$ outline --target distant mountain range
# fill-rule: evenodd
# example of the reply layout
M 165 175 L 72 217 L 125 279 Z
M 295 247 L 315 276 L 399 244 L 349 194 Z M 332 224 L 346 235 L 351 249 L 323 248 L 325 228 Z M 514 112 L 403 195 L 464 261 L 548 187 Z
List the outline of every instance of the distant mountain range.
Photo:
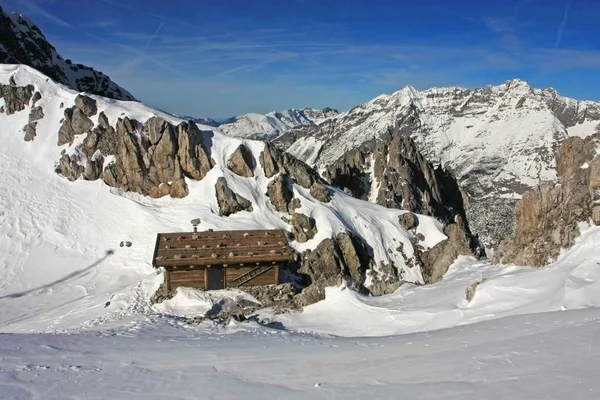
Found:
M 35 68 L 55 81 L 78 91 L 91 93 L 119 100 L 136 100 L 132 94 L 114 82 L 106 75 L 90 67 L 81 64 L 77 64 L 68 59 L 64 59 L 48 41 L 39 28 L 28 18 L 18 14 L 4 12 L 0 6 L 0 64 L 22 64 Z

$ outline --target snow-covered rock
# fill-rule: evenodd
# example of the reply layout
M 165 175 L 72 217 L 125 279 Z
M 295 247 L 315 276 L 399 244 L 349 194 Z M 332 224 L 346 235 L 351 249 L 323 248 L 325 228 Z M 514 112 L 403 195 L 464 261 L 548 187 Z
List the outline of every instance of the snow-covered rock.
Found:
M 40 71 L 55 81 L 61 83 L 81 92 L 86 92 L 120 100 L 136 100 L 129 92 L 112 81 L 103 73 L 85 65 L 73 63 L 70 59 L 64 59 L 48 41 L 35 23 L 25 16 L 13 13 L 4 12 L 0 6 L 0 63 L 11 64 L 23 64 L 28 65 Z
M 368 141 L 386 134 L 388 128 L 394 126 L 401 133 L 412 137 L 426 158 L 451 170 L 472 199 L 469 214 L 474 230 L 494 242 L 511 232 L 510 214 L 515 202 L 524 192 L 543 180 L 555 179 L 555 153 L 563 139 L 571 135 L 584 136 L 594 133 L 600 123 L 600 103 L 576 100 L 560 96 L 554 89 L 534 89 L 522 80 L 511 80 L 497 86 L 489 86 L 472 90 L 456 87 L 436 88 L 420 91 L 408 86 L 390 95 L 383 95 L 312 126 L 293 128 L 277 139 L 278 143 L 292 154 L 320 169 L 333 164 L 347 153 Z
M 273 111 L 265 114 L 250 113 L 235 117 L 218 126 L 221 132 L 233 137 L 262 140 L 268 140 L 273 139 L 293 127 L 301 125 L 307 125 L 312 126 L 327 118 L 334 116 L 338 114 L 337 110 L 329 108 L 320 109 L 308 108 L 302 109 L 289 109 L 277 111 Z

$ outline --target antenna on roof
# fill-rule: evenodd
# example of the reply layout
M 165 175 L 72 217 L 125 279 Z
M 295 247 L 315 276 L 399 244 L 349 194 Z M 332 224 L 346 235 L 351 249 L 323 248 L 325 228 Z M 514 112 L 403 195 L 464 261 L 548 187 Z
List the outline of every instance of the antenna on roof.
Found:
M 200 223 L 201 222 L 199 218 L 195 218 L 197 219 L 193 219 L 190 221 L 193 227 L 193 231 L 196 232 L 197 232 L 197 228 Z

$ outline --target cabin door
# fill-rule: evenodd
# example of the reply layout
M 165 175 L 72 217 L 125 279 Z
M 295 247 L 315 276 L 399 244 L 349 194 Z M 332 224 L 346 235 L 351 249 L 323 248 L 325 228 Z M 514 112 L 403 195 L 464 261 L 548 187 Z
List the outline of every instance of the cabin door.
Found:
M 214 266 L 207 269 L 207 279 L 206 290 L 215 290 L 224 289 L 224 283 L 225 271 L 222 266 Z

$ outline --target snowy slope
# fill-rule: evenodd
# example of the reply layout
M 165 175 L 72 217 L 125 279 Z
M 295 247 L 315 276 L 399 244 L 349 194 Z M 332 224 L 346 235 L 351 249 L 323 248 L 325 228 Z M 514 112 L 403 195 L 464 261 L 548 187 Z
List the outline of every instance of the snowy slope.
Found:
M 274 111 L 264 114 L 251 113 L 236 117 L 219 126 L 220 131 L 230 136 L 241 138 L 267 140 L 273 139 L 293 127 L 300 125 L 313 125 L 329 117 L 337 115 L 337 111 L 329 108 L 321 109 L 305 108 L 303 109 L 289 109 L 278 111 Z
M 226 168 L 227 160 L 242 141 L 214 131 L 211 135 L 211 156 L 217 164 L 202 181 L 188 181 L 190 194 L 182 199 L 163 198 L 153 199 L 109 188 L 100 181 L 67 181 L 53 171 L 62 151 L 71 152 L 84 138 L 78 137 L 73 145 L 57 146 L 57 135 L 65 107 L 72 106 L 77 93 L 50 81 L 37 71 L 25 66 L 3 65 L 0 69 L 0 83 L 6 84 L 12 76 L 18 85 L 33 84 L 42 94 L 42 99 L 36 103 L 44 109 L 45 117 L 38 122 L 36 139 L 31 142 L 24 142 L 22 128 L 28 122 L 29 108 L 11 115 L 0 113 L 1 137 L 5 151 L 0 152 L 0 187 L 6 188 L 0 195 L 0 322 L 4 331 L 45 331 L 92 324 L 109 312 L 115 315 L 136 313 L 146 308 L 145 302 L 161 277 L 154 279 L 150 261 L 157 232 L 189 230 L 189 220 L 199 216 L 202 220 L 202 228 L 229 229 L 276 228 L 290 229 L 265 195 L 269 180 L 258 165 L 255 178 L 242 178 Z M 299 251 L 315 247 L 324 239 L 346 230 L 356 233 L 371 245 L 376 263 L 393 263 L 405 273 L 405 280 L 422 283 L 420 268 L 408 268 L 401 253 L 387 251 L 402 245 L 407 256 L 412 257 L 412 235 L 397 223 L 401 210 L 391 210 L 350 197 L 340 191 L 335 192 L 330 203 L 317 202 L 306 189 L 294 184 L 295 197 L 301 199 L 302 206 L 297 211 L 317 219 L 318 235 L 306 243 L 291 243 Z M 104 112 L 111 123 L 124 115 L 143 121 L 155 114 L 173 123 L 179 122 L 176 118 L 135 102 L 121 102 L 95 96 L 99 112 Z M 237 213 L 227 217 L 219 217 L 214 184 L 221 175 L 226 178 L 231 189 L 251 201 L 255 211 Z M 422 216 L 418 231 L 427 239 L 420 244 L 428 248 L 445 239 L 439 223 L 432 218 Z M 244 141 L 257 160 L 264 147 L 262 142 Z M 117 247 L 122 240 L 132 240 L 133 247 Z M 205 133 L 215 128 L 203 126 Z M 110 299 L 110 307 L 103 308 Z M 140 284 L 148 276 L 148 282 Z
M 81 64 L 74 64 L 69 60 L 65 60 L 47 40 L 37 25 L 27 17 L 13 13 L 5 13 L 0 6 L 0 63 L 19 64 L 25 64 L 37 69 L 51 78 L 76 90 L 87 92 L 121 100 L 136 100 L 129 92 L 112 81 L 103 73 Z
M 240 399 L 251 400 L 274 399 L 417 399 L 440 400 L 485 399 L 573 399 L 596 400 L 600 391 L 600 382 L 597 377 L 600 355 L 599 310 L 585 310 L 511 317 L 447 330 L 393 337 L 349 339 L 297 334 L 251 327 L 231 328 L 232 334 L 200 334 L 193 326 L 183 330 L 175 321 L 108 331 L 103 334 L 39 335 L 0 335 L 0 398 L 9 400 L 50 399 L 126 399 L 139 400 L 184 399 Z

